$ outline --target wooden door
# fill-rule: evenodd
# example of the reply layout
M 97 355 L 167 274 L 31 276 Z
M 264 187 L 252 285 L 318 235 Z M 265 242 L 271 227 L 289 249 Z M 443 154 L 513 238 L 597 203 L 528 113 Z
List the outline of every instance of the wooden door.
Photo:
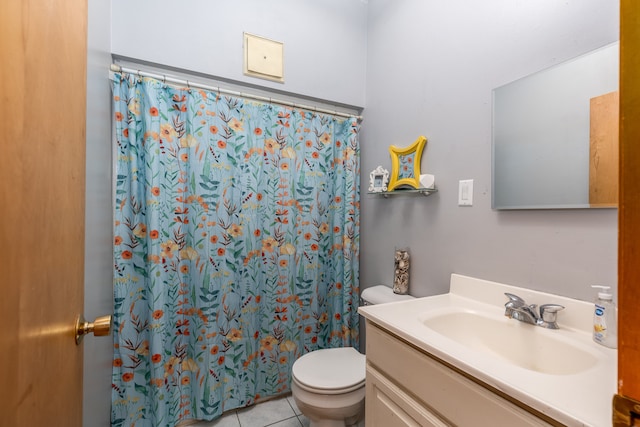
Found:
M 1 268 L 0 309 L 0 425 L 21 427 L 42 426 L 80 427 L 82 422 L 82 347 L 74 344 L 74 322 L 83 305 L 83 286 L 85 175 L 85 136 L 87 4 L 85 0 L 45 1 L 29 0 L 1 0 L 0 5 L 0 261 Z
M 620 177 L 619 226 L 619 338 L 618 361 L 618 393 L 614 405 L 614 426 L 640 425 L 640 405 L 633 404 L 640 401 L 640 199 L 640 78 L 640 3 L 636 0 L 621 0 L 620 79 Z

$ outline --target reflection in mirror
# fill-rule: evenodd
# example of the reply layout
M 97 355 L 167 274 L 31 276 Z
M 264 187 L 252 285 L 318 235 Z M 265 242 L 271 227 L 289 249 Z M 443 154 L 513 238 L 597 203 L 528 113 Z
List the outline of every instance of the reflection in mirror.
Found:
M 497 88 L 493 91 L 492 204 L 493 209 L 541 209 L 611 207 L 617 206 L 618 74 L 619 43 L 614 43 L 558 65 Z

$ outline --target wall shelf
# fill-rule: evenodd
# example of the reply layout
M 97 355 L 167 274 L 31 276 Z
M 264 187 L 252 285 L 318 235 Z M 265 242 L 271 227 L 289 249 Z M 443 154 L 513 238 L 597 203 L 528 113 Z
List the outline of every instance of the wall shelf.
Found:
M 371 195 L 381 196 L 385 198 L 391 197 L 402 196 L 415 196 L 419 195 L 428 196 L 438 191 L 437 188 L 420 188 L 416 189 L 400 189 L 391 191 L 377 192 L 367 192 Z

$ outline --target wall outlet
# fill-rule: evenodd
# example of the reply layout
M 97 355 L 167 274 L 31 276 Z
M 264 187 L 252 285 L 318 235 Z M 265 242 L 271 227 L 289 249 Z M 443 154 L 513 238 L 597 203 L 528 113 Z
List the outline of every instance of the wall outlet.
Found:
M 459 180 L 459 193 L 458 202 L 459 206 L 473 206 L 473 178 L 468 180 Z

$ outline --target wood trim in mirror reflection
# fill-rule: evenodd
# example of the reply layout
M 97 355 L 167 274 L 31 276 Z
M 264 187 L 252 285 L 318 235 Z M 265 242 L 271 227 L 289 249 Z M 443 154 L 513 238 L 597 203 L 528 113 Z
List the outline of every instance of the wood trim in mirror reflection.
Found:
M 590 99 L 590 146 L 589 169 L 589 202 L 591 207 L 616 207 L 618 203 L 618 164 L 619 160 L 618 149 L 619 127 L 619 93 L 616 91 Z
M 401 148 L 394 145 L 389 146 L 389 150 L 392 161 L 392 168 L 390 181 L 388 187 L 389 192 L 401 186 L 406 185 L 410 186 L 416 189 L 420 188 L 420 165 L 422 152 L 427 140 L 425 136 L 420 136 L 411 145 L 405 148 Z M 414 166 L 411 168 L 411 164 Z

